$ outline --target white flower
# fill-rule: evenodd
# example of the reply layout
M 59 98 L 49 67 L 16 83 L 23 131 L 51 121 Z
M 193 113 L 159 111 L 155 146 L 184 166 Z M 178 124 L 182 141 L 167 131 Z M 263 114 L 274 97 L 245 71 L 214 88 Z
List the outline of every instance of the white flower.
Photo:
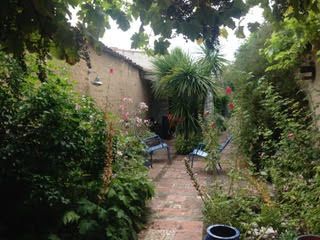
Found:
M 146 103 L 142 102 L 140 102 L 139 105 L 139 109 L 143 111 L 147 111 L 148 109 L 148 105 Z
M 271 227 L 269 227 L 265 232 L 265 234 L 270 235 L 270 234 L 274 234 L 275 232 L 275 230 Z
M 143 122 L 143 120 L 139 117 L 137 117 L 135 118 L 136 124 L 139 128 L 142 124 Z
M 122 102 L 134 103 L 133 102 L 132 98 L 127 97 L 123 97 L 122 100 Z

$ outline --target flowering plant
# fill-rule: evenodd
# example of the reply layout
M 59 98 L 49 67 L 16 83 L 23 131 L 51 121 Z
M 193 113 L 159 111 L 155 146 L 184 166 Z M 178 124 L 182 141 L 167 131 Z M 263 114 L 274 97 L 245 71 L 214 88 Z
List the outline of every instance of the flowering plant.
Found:
M 227 86 L 226 89 L 226 95 L 231 95 L 232 93 L 232 88 L 229 86 Z
M 129 97 L 125 97 L 121 99 L 121 104 L 119 105 L 120 117 L 120 123 L 121 129 L 126 132 L 125 133 L 134 135 L 143 136 L 147 133 L 150 126 L 150 122 L 146 117 L 149 108 L 147 104 L 144 102 L 140 102 L 138 105 L 136 110 L 130 111 L 130 107 L 132 109 L 133 100 Z
M 231 87 L 229 86 L 227 86 L 225 90 L 226 95 L 229 96 L 230 96 L 230 101 L 228 105 L 228 109 L 231 111 L 233 111 L 235 107 L 235 106 L 232 100 L 232 94 L 233 92 Z
M 205 112 L 203 117 L 199 117 L 200 121 L 199 121 L 201 128 L 202 132 L 203 140 L 206 146 L 206 151 L 208 152 L 208 156 L 209 157 L 205 158 L 206 164 L 206 170 L 209 171 L 214 171 L 218 162 L 219 158 L 219 155 L 217 150 L 219 145 L 218 138 L 219 140 L 219 130 L 217 127 L 215 119 L 213 114 L 208 113 L 210 112 Z

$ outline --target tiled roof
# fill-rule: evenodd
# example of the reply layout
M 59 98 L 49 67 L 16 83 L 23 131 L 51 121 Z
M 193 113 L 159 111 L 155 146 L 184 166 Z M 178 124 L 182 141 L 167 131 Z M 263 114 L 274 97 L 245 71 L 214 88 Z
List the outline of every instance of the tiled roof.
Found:
M 136 63 L 132 61 L 132 60 L 125 56 L 115 51 L 111 48 L 106 46 L 103 44 L 102 45 L 102 52 L 109 54 L 114 57 L 118 58 L 126 62 L 132 66 L 139 69 L 140 70 L 144 70 L 143 67 Z
M 132 50 L 120 49 L 113 47 L 112 46 L 112 50 L 113 50 L 129 59 L 135 63 L 142 67 L 145 72 L 151 72 L 153 68 L 152 59 L 152 57 L 147 55 L 145 52 L 138 50 Z

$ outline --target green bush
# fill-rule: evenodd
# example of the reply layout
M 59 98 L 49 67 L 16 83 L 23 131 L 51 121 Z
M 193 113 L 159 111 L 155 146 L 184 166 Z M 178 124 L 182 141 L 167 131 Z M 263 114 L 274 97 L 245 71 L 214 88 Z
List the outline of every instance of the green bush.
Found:
M 285 237 L 288 230 L 292 234 L 297 234 L 293 230 L 295 226 L 288 224 L 281 205 L 272 203 L 264 203 L 261 196 L 253 194 L 250 190 L 236 188 L 236 191 L 231 194 L 226 194 L 223 189 L 214 188 L 210 196 L 205 202 L 203 211 L 205 223 L 206 225 L 217 224 L 225 224 L 233 226 L 239 229 L 241 233 L 241 239 L 278 239 L 279 236 Z M 270 232 L 266 236 L 267 228 Z
M 279 204 L 280 216 L 287 227 L 298 233 L 305 233 L 310 232 L 319 233 L 320 230 L 317 224 L 319 221 L 319 211 L 317 207 L 320 203 L 318 198 L 320 182 L 318 173 L 320 152 L 318 145 L 319 133 L 313 124 L 310 113 L 301 103 L 281 96 L 272 85 L 265 82 L 261 82 L 254 91 L 264 97 L 255 103 L 260 107 L 261 115 L 253 116 L 251 112 L 246 111 L 242 102 L 238 102 L 238 107 L 234 115 L 237 119 L 237 123 L 241 126 L 235 133 L 241 146 L 246 146 L 246 141 L 251 141 L 251 147 L 247 149 L 247 153 L 256 153 L 248 155 L 256 170 L 274 184 L 275 190 L 275 196 L 274 201 Z M 256 125 L 256 133 L 247 127 L 251 125 Z M 260 120 L 259 126 L 253 122 L 253 117 Z M 252 117 L 246 117 L 248 113 Z
M 207 170 L 205 171 L 214 171 L 219 160 L 219 150 L 218 152 L 219 144 L 219 140 L 220 130 L 217 123 L 217 119 L 216 114 L 208 114 L 208 115 L 202 118 L 200 118 L 199 122 L 202 132 L 202 134 L 203 142 L 205 146 L 205 150 L 208 154 L 208 155 L 205 159 L 206 165 L 205 169 Z
M 250 224 L 255 222 L 257 215 L 261 210 L 261 199 L 251 194 L 249 194 L 240 191 L 234 195 L 230 196 L 224 193 L 222 189 L 215 188 L 210 195 L 210 199 L 205 202 L 203 211 L 205 223 L 206 225 L 219 224 L 225 224 L 233 226 L 239 229 L 243 236 L 250 228 Z
M 137 233 L 142 227 L 145 222 L 147 211 L 146 204 L 146 200 L 150 199 L 154 194 L 154 188 L 147 175 L 148 171 L 144 164 L 145 160 L 143 147 L 137 138 L 118 134 L 116 135 L 113 164 L 113 177 L 111 181 L 106 194 L 100 201 L 99 205 L 83 199 L 78 202 L 77 208 L 66 213 L 66 217 L 71 214 L 75 215 L 65 224 L 70 228 L 68 232 L 74 232 L 78 239 L 96 239 L 98 238 L 111 240 L 124 239 L 132 240 L 137 239 Z M 76 224 L 71 220 L 75 220 Z
M 113 181 L 107 194 L 105 203 L 108 214 L 106 235 L 108 240 L 128 239 L 132 240 L 137 239 L 137 232 L 142 228 L 145 221 L 147 212 L 146 205 L 146 199 L 151 199 L 154 193 L 153 188 L 149 181 L 147 180 L 147 176 L 142 174 L 132 175 L 126 173 L 122 174 L 120 173 Z
M 177 135 L 176 139 L 175 140 L 175 149 L 178 154 L 188 154 L 200 143 L 201 139 L 201 137 L 197 135 L 190 135 L 188 139 L 186 138 L 182 135 Z
M 96 108 L 92 100 L 86 97 L 81 97 L 74 93 L 66 80 L 60 78 L 49 72 L 47 82 L 40 83 L 34 73 L 35 65 L 30 65 L 27 72 L 22 70 L 16 61 L 0 52 L 0 158 L 0 187 L 2 191 L 1 196 L 0 239 L 71 239 L 122 239 L 127 240 L 136 239 L 137 233 L 144 221 L 146 200 L 151 198 L 153 194 L 153 187 L 147 176 L 147 170 L 144 166 L 143 148 L 136 138 L 118 135 L 114 136 L 113 147 L 113 177 L 105 194 L 101 194 L 104 186 L 102 174 L 105 166 L 107 133 L 104 114 Z
M 114 240 L 123 239 L 132 240 L 137 239 L 137 232 L 141 230 L 145 221 L 147 212 L 146 205 L 146 199 L 150 199 L 153 195 L 153 187 L 147 179 L 146 175 L 142 174 L 138 175 L 130 175 L 127 173 L 120 173 L 117 177 L 112 180 L 107 193 L 105 197 L 99 205 L 86 199 L 81 199 L 77 204 L 75 209 L 70 211 L 66 212 L 63 218 L 63 222 L 68 233 L 72 233 L 73 237 L 69 239 L 103 239 Z M 53 235 L 57 238 L 64 239 L 68 236 L 62 233 Z
M 247 229 L 246 233 L 257 240 L 257 236 L 252 235 L 255 231 L 263 237 L 262 227 L 272 227 L 277 231 L 278 239 L 291 239 L 296 235 L 308 233 L 320 234 L 319 224 L 319 207 L 320 203 L 319 196 L 320 183 L 319 178 L 319 160 L 320 156 L 319 143 L 319 131 L 315 126 L 309 106 L 304 94 L 298 87 L 295 77 L 296 70 L 288 65 L 282 69 L 269 68 L 270 64 L 264 55 L 259 54 L 272 30 L 271 26 L 263 26 L 260 31 L 251 35 L 249 39 L 239 50 L 236 61 L 229 69 L 226 80 L 233 82 L 235 87 L 234 95 L 235 107 L 232 117 L 233 134 L 240 151 L 248 161 L 255 173 L 264 177 L 274 186 L 272 201 L 272 208 L 261 203 L 253 219 L 251 213 L 246 213 L 249 223 L 256 222 L 259 227 L 251 226 L 242 229 Z M 239 208 L 235 209 L 228 214 L 234 216 Z M 278 66 L 285 63 L 279 58 Z M 271 49 L 270 45 L 274 41 L 270 41 L 267 51 Z M 234 220 L 230 223 L 235 224 L 239 220 Z M 237 199 L 237 196 L 232 196 L 232 199 Z M 271 47 L 279 48 L 275 44 Z
M 1 169 L 0 182 L 2 191 L 1 204 L 2 215 L 1 224 L 10 238 L 27 239 L 31 236 L 45 236 L 50 232 L 57 229 L 64 212 L 80 198 L 86 198 L 96 202 L 100 190 L 102 169 L 104 164 L 106 129 L 103 113 L 95 108 L 93 103 L 90 99 L 78 96 L 72 92 L 70 87 L 65 80 L 51 75 L 46 83 L 41 84 L 30 74 L 22 71 L 15 61 L 0 53 L 1 68 L 0 73 L 1 125 L 0 129 L 1 139 L 0 151 L 1 161 Z

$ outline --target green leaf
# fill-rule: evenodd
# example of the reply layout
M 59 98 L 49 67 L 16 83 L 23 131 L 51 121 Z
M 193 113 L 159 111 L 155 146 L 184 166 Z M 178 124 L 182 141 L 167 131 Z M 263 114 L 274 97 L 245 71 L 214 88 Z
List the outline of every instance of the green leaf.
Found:
M 220 28 L 220 34 L 223 38 L 227 39 L 228 37 L 228 32 L 226 28 L 222 28 L 221 30 Z
M 131 38 L 132 42 L 131 44 L 131 48 L 137 49 L 138 48 L 142 48 L 148 44 L 149 38 L 147 34 L 143 32 L 137 32 L 139 33 L 134 33 Z
M 93 231 L 98 227 L 98 223 L 94 220 L 89 219 L 89 220 L 87 219 L 85 220 L 81 220 L 79 224 L 79 232 L 81 235 L 85 235 L 86 234 L 89 232 Z
M 128 19 L 128 16 L 122 11 L 120 9 L 112 8 L 110 12 L 109 10 L 110 15 L 117 23 L 120 29 L 124 31 L 128 30 L 130 27 L 130 23 Z
M 77 213 L 73 211 L 70 211 L 66 213 L 63 217 L 63 222 L 66 226 L 69 223 L 77 222 L 80 218 L 80 217 Z
M 48 240 L 61 240 L 58 236 L 54 234 L 51 234 L 48 236 Z
M 260 27 L 260 23 L 256 22 L 252 23 L 248 23 L 248 28 L 250 32 L 254 32 L 258 31 L 259 27 Z
M 238 26 L 238 27 L 235 32 L 236 37 L 241 38 L 245 38 L 244 29 L 244 27 L 242 26 Z
M 50 1 L 44 0 L 32 0 L 33 4 L 33 5 L 39 14 L 40 14 L 44 16 L 54 17 L 53 16 L 53 14 L 48 10 L 50 10 L 49 3 L 50 5 Z
M 155 40 L 154 43 L 154 50 L 156 54 L 164 54 L 168 53 L 168 50 L 167 50 L 170 45 L 170 42 L 168 40 L 161 38 L 159 40 Z

